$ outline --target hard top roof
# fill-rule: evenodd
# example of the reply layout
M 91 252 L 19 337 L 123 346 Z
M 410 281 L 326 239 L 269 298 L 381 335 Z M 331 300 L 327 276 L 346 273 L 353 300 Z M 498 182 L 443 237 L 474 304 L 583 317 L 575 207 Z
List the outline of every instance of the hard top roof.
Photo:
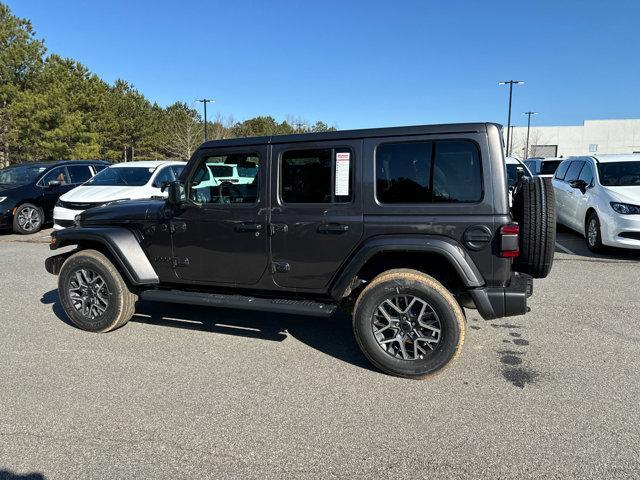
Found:
M 501 129 L 501 125 L 489 123 L 460 123 L 458 124 L 424 125 L 379 128 L 307 133 L 300 134 L 248 137 L 208 141 L 202 144 L 199 148 L 231 147 L 236 146 L 270 144 L 305 142 L 330 141 L 375 137 L 407 136 L 416 135 L 458 133 L 472 133 L 485 132 L 488 125 L 495 125 Z

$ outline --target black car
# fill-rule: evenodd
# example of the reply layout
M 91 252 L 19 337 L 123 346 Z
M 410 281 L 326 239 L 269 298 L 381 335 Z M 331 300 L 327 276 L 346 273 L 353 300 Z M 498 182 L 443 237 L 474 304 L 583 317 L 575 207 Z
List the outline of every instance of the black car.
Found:
M 168 184 L 168 198 L 119 202 L 84 211 L 76 220 L 76 226 L 52 233 L 51 249 L 77 244 L 77 249 L 47 258 L 46 270 L 59 276 L 58 290 L 63 309 L 75 325 L 89 331 L 106 332 L 124 325 L 135 313 L 136 299 L 303 314 L 327 317 L 340 307 L 352 312 L 354 336 L 366 357 L 383 371 L 403 377 L 425 378 L 447 365 L 460 354 L 465 335 L 465 308 L 474 308 L 486 319 L 526 314 L 534 278 L 543 278 L 550 272 L 555 244 L 555 203 L 549 179 L 521 177 L 513 192 L 513 208 L 510 204 L 500 125 L 476 123 L 345 131 L 211 141 L 200 146 L 178 180 Z M 244 173 L 242 182 L 231 182 L 211 174 L 210 165 L 233 165 Z
M 51 220 L 55 204 L 60 196 L 91 178 L 96 173 L 109 166 L 109 162 L 96 160 L 86 161 L 68 161 L 23 163 L 0 169 L 0 229 L 12 228 L 14 232 L 21 234 L 30 234 L 39 231 L 44 223 Z

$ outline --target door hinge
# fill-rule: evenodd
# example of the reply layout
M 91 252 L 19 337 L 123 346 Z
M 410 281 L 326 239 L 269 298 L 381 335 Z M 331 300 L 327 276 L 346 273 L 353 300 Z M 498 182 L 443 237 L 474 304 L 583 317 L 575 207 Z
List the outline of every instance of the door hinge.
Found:
M 288 273 L 290 270 L 290 264 L 286 262 L 272 262 L 272 273 Z
M 173 257 L 172 262 L 173 267 L 175 268 L 184 267 L 188 267 L 190 264 L 189 258 L 187 257 Z
M 184 222 L 170 222 L 170 231 L 172 234 L 177 232 L 180 231 L 186 231 L 187 227 L 186 223 Z
M 287 224 L 279 223 L 271 223 L 269 226 L 269 230 L 270 236 L 276 235 L 275 234 L 275 233 L 280 232 L 287 233 L 288 231 L 288 226 Z

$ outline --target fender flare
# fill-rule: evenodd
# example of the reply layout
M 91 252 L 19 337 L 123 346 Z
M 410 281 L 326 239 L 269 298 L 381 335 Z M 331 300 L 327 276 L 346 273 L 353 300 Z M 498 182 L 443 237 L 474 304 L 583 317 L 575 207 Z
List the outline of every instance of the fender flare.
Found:
M 384 252 L 422 252 L 433 253 L 441 256 L 449 262 L 461 279 L 465 287 L 472 288 L 484 286 L 485 282 L 481 274 L 472 259 L 467 253 L 456 241 L 446 237 L 435 235 L 390 235 L 371 238 L 360 246 L 350 258 L 332 283 L 329 294 L 334 298 L 342 298 L 349 287 L 352 280 L 360 270 L 374 255 Z
M 71 245 L 77 245 L 85 241 L 96 242 L 106 247 L 128 279 L 134 285 L 141 285 L 158 284 L 160 280 L 133 232 L 123 227 L 76 227 L 52 232 L 51 250 Z M 56 269 L 56 265 L 61 263 L 54 261 L 46 262 L 47 269 Z M 78 251 L 78 250 L 61 255 L 65 258 L 69 255 Z M 50 259 L 58 258 L 61 256 L 55 256 Z M 49 273 L 58 273 L 53 270 Z

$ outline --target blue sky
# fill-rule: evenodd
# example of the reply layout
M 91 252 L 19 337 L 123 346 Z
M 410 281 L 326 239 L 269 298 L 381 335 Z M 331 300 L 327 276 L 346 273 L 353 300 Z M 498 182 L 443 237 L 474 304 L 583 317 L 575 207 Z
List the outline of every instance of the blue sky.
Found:
M 267 113 L 283 120 L 287 115 L 335 123 L 340 129 L 471 121 L 495 121 L 506 124 L 507 88 L 496 85 L 499 80 L 524 79 L 526 85 L 514 87 L 514 124 L 525 124 L 524 110 L 541 111 L 534 121 L 540 125 L 579 124 L 585 119 L 640 118 L 640 1 L 445 1 L 374 1 L 250 1 L 72 0 L 5 0 L 16 15 L 29 18 L 50 51 L 79 60 L 109 83 L 120 77 L 132 83 L 151 100 L 166 105 L 178 100 L 190 103 L 204 95 L 217 100 L 210 110 L 240 120 Z

